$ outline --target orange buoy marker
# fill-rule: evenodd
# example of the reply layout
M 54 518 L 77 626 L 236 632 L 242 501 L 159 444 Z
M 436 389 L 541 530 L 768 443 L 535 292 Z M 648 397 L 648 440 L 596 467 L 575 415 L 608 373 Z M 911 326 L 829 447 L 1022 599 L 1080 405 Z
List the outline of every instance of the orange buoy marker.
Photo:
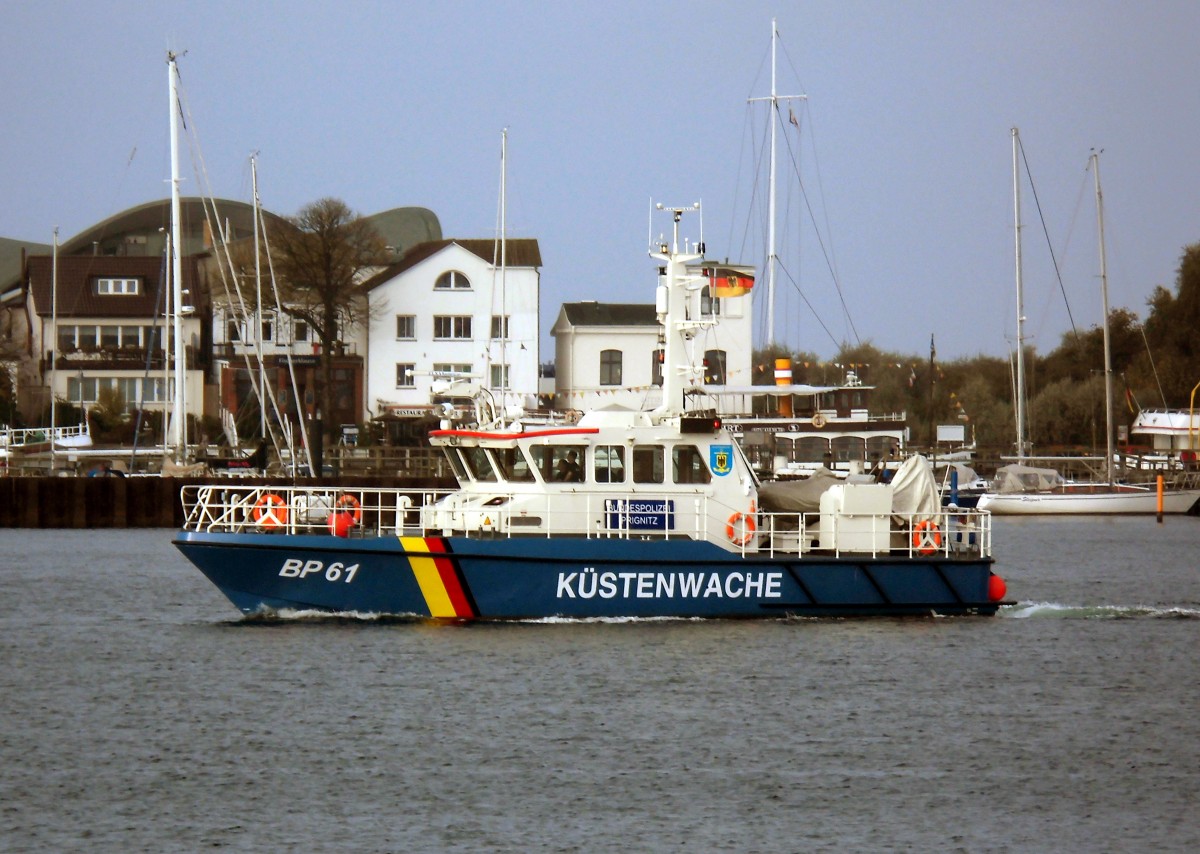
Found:
M 1163 523 L 1164 507 L 1164 479 L 1160 473 L 1157 477 L 1157 521 L 1159 524 Z
M 1002 601 L 1007 592 L 1006 583 L 1000 576 L 993 574 L 989 577 L 988 584 L 988 596 L 990 601 L 997 602 Z
M 350 530 L 356 523 L 351 512 L 340 511 L 331 513 L 328 518 L 328 525 L 331 533 L 336 537 L 347 538 Z

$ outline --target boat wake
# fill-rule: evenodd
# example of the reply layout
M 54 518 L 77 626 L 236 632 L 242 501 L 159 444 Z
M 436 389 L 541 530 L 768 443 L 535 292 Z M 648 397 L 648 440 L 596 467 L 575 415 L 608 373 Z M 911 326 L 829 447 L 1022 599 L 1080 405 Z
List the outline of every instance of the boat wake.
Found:
M 1129 619 L 1200 619 L 1200 607 L 1193 605 L 1073 605 L 1045 602 L 1019 602 L 1014 605 L 1000 607 L 997 615 L 1002 618 L 1030 619 L 1101 619 L 1106 620 Z
M 367 623 L 380 624 L 428 622 L 430 618 L 414 614 L 389 614 L 353 611 L 348 611 L 333 613 L 328 611 L 315 609 L 264 609 L 229 622 L 233 625 L 267 626 L 300 623 L 337 623 L 358 624 Z
M 622 616 L 600 617 L 571 617 L 553 616 L 547 617 L 522 619 L 507 621 L 515 623 L 541 625 L 578 624 L 666 623 L 693 622 L 713 622 L 713 618 L 693 617 L 658 616 Z

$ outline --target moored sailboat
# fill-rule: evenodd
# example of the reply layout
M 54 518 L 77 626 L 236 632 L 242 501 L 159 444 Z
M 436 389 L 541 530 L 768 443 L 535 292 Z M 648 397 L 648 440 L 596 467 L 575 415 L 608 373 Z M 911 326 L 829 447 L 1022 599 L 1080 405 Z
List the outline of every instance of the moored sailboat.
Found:
M 1097 218 L 1103 322 L 1106 443 L 1106 481 L 1094 485 L 1066 482 L 1052 470 L 1032 468 L 1024 465 L 1025 447 L 1024 432 L 1025 390 L 1023 376 L 1023 336 L 1018 332 L 1017 391 L 1018 464 L 1001 469 L 993 485 L 995 489 L 980 497 L 978 507 L 996 514 L 1012 515 L 1123 514 L 1187 513 L 1200 499 L 1200 489 L 1188 479 L 1174 482 L 1167 488 L 1119 483 L 1116 478 L 1113 414 L 1113 374 L 1111 362 L 1107 267 L 1104 237 L 1103 199 L 1099 171 L 1099 155 L 1094 151 L 1090 157 L 1094 180 Z M 1024 320 L 1021 289 L 1020 202 L 1017 160 L 1018 132 L 1013 128 L 1014 193 L 1016 217 L 1016 259 L 1018 300 L 1018 331 Z

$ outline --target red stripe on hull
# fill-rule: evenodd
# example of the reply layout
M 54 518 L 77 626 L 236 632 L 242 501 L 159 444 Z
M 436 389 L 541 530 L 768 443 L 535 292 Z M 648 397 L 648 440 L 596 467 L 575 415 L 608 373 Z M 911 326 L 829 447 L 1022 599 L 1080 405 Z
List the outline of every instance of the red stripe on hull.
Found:
M 439 556 L 434 559 L 437 570 L 456 614 L 461 617 L 473 617 L 477 616 L 471 606 L 463 588 L 452 557 L 446 556 Z M 426 543 L 431 554 L 445 555 L 445 541 L 438 537 L 426 537 Z

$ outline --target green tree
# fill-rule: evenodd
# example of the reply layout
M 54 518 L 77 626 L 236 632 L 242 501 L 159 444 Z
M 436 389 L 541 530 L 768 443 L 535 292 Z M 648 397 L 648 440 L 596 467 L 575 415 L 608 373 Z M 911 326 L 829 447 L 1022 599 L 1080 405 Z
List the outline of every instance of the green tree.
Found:
M 1169 406 L 1184 406 L 1188 404 L 1191 390 L 1200 380 L 1200 337 L 1196 334 L 1200 326 L 1200 242 L 1186 247 L 1180 261 L 1175 294 L 1160 286 L 1155 289 L 1148 302 L 1150 312 L 1145 325 L 1145 332 Z
M 1015 447 L 1014 406 L 1007 388 L 1007 367 L 1002 360 L 980 357 L 969 361 L 955 363 L 956 373 L 962 373 L 962 379 L 953 383 L 957 400 L 961 407 L 959 411 L 968 426 L 968 437 L 973 438 L 979 448 L 1007 452 Z M 997 367 L 1005 374 L 997 383 Z
M 1104 448 L 1105 420 L 1103 410 L 1105 397 L 1102 374 L 1096 374 L 1083 381 L 1063 379 L 1045 386 L 1030 402 L 1030 437 L 1035 446 L 1035 452 L 1044 452 L 1054 449 L 1069 449 L 1093 451 Z
M 309 324 L 321 346 L 320 383 L 317 394 L 324 423 L 324 444 L 332 444 L 335 430 L 332 416 L 334 395 L 333 360 L 345 335 L 367 317 L 367 298 L 358 286 L 369 268 L 379 265 L 386 256 L 385 241 L 368 222 L 339 199 L 323 198 L 304 207 L 274 239 L 282 285 L 283 308 L 286 313 Z

